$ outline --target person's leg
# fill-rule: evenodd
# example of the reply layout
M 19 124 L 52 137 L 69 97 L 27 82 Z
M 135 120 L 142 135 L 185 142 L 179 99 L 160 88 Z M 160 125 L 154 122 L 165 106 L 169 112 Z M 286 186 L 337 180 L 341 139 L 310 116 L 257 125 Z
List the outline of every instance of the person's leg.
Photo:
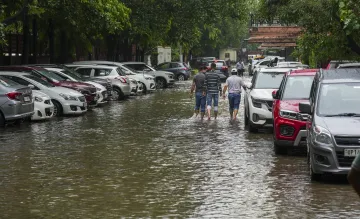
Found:
M 207 108 L 208 120 L 210 120 L 211 116 L 211 112 L 212 100 L 212 96 L 211 94 L 207 94 Z
M 199 111 L 201 100 L 201 94 L 198 93 L 200 92 L 196 92 L 195 97 L 195 108 L 193 117 L 197 117 L 199 113 Z
M 240 94 L 236 94 L 236 96 L 235 94 L 233 100 L 234 104 L 233 119 L 234 120 L 236 120 L 240 104 L 241 96 Z
M 214 101 L 214 113 L 215 119 L 217 119 L 218 111 L 218 102 L 219 94 L 215 94 L 213 95 Z
M 240 76 L 241 72 L 241 70 L 239 68 L 237 71 L 237 75 Z
M 202 93 L 201 95 L 200 107 L 201 113 L 201 120 L 203 120 L 205 114 L 206 102 L 206 96 L 202 96 Z
M 233 117 L 233 113 L 234 107 L 233 101 L 234 97 L 233 99 L 233 94 L 228 94 L 229 106 L 230 119 L 234 118 Z

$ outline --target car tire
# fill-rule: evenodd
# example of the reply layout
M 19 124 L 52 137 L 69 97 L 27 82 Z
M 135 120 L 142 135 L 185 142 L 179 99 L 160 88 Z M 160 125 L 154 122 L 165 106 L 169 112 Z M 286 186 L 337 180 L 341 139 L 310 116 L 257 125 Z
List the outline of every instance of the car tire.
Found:
M 273 137 L 274 151 L 276 155 L 286 155 L 287 153 L 287 149 L 281 146 L 276 143 L 276 139 L 275 135 L 276 133 L 275 128 L 275 124 L 273 124 Z
M 157 78 L 156 81 L 156 88 L 158 89 L 162 89 L 166 88 L 166 83 L 165 79 L 161 78 Z
M 258 133 L 258 129 L 252 125 L 250 121 L 249 122 L 249 132 L 254 133 Z
M 125 99 L 125 97 L 123 93 L 120 88 L 116 87 L 114 87 L 113 90 L 113 99 L 116 100 L 121 100 Z
M 178 81 L 185 81 L 185 77 L 186 79 L 185 75 L 181 74 L 180 73 L 177 77 Z
M 62 116 L 63 112 L 63 110 L 62 106 L 59 102 L 55 100 L 51 100 L 54 106 L 54 108 L 53 117 L 57 117 Z
M 322 176 L 321 174 L 317 174 L 313 172 L 312 164 L 312 160 L 310 155 L 308 153 L 308 159 L 309 173 L 311 181 L 317 181 L 321 180 Z
M 2 112 L 0 110 L 0 127 L 5 127 L 5 122 L 6 124 L 5 118 Z
M 247 115 L 247 109 L 245 106 L 244 115 L 244 122 L 246 128 L 249 124 L 249 119 Z
M 142 83 L 143 89 L 142 93 L 145 94 L 147 93 L 147 88 L 144 83 Z

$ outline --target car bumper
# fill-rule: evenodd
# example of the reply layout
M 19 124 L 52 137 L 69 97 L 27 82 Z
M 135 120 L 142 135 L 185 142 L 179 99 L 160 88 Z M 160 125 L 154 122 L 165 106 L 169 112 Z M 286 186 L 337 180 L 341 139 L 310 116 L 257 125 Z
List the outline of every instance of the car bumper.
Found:
M 301 148 L 305 147 L 306 149 L 306 139 L 307 135 L 306 126 L 306 122 L 302 121 L 287 119 L 288 118 L 277 117 L 275 120 L 274 124 L 275 124 L 274 130 L 275 142 L 278 146 L 287 147 L 297 147 Z M 281 135 L 282 131 L 288 132 L 286 133 L 292 132 L 292 136 L 285 136 Z
M 305 148 L 307 147 L 306 140 L 307 133 L 306 130 L 301 130 L 298 134 L 295 140 L 288 140 L 276 139 L 275 142 L 278 145 L 284 147 L 290 147 Z
M 67 103 L 62 105 L 63 109 L 63 114 L 70 115 L 77 115 L 82 114 L 86 112 L 87 112 L 87 103 L 81 102 L 77 102 L 73 101 L 72 103 Z
M 313 163 L 312 161 L 313 172 L 317 174 L 327 174 L 325 173 L 334 174 L 345 175 L 349 172 L 351 168 L 351 164 L 355 157 L 345 157 L 343 150 L 337 152 L 333 146 L 321 146 L 314 142 L 309 141 L 309 156 L 311 156 Z M 341 165 L 340 161 L 341 159 Z
M 171 85 L 175 84 L 175 80 L 173 79 L 168 79 L 168 80 L 167 84 L 170 85 Z
M 40 120 L 44 120 L 49 119 L 53 117 L 54 107 L 55 106 L 51 103 L 52 104 L 36 103 L 35 102 L 35 107 L 33 117 L 32 115 L 31 120 L 35 121 Z
M 255 127 L 273 127 L 273 120 L 272 111 L 271 111 L 263 105 L 262 108 L 258 108 L 251 106 L 250 107 L 249 115 L 251 123 Z
M 10 103 L 6 103 L 10 109 L 7 109 L 4 116 L 5 116 L 5 120 L 13 120 L 22 119 L 27 117 L 31 117 L 34 113 L 34 104 L 33 102 L 25 104 L 18 102 L 12 104 Z
M 108 93 L 105 89 L 105 91 L 102 91 L 98 93 L 98 96 L 97 105 L 101 105 L 106 103 L 109 101 L 107 101 L 109 97 Z

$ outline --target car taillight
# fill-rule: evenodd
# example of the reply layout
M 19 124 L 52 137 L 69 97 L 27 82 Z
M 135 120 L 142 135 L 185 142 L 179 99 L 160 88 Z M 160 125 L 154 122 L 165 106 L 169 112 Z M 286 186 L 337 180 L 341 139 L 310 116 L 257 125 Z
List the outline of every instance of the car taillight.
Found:
M 122 77 L 117 77 L 114 79 L 117 79 L 121 81 L 123 83 L 128 83 L 125 81 L 127 80 Z
M 23 94 L 19 92 L 10 92 L 6 94 L 9 99 L 14 100 L 20 100 L 19 96 L 20 96 Z
M 187 70 L 185 71 L 189 70 L 186 68 L 182 68 L 182 70 Z
M 222 69 L 227 69 L 229 67 L 225 66 L 222 66 Z

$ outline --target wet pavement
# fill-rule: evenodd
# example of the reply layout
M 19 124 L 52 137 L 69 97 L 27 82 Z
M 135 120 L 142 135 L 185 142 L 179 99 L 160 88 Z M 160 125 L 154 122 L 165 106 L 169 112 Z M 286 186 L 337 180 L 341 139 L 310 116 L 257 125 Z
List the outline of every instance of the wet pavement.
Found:
M 0 130 L 0 218 L 118 218 L 122 217 L 143 218 L 165 217 L 188 218 L 360 218 L 360 200 L 343 178 L 340 182 L 318 183 L 309 182 L 305 156 L 276 156 L 273 151 L 271 133 L 250 134 L 244 128 L 241 109 L 240 122 L 230 122 L 228 118 L 227 101 L 220 100 L 220 116 L 217 121 L 200 121 L 192 118 L 193 101 L 189 97 L 190 81 L 177 84 L 174 88 L 120 102 L 115 102 L 87 113 L 86 116 L 55 119 L 49 122 L 40 122 L 29 125 L 25 124 Z

